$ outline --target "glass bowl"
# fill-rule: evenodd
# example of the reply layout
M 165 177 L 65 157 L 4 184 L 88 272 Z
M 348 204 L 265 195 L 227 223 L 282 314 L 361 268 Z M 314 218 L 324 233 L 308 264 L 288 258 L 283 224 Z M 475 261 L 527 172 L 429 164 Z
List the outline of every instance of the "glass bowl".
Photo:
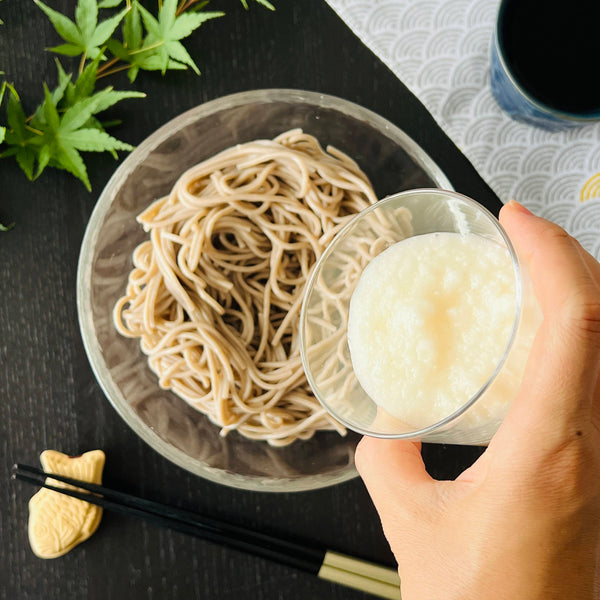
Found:
M 267 443 L 248 440 L 233 432 L 222 438 L 218 427 L 172 392 L 161 389 L 136 340 L 123 338 L 115 329 L 112 320 L 113 306 L 125 290 L 134 248 L 147 237 L 135 217 L 149 204 L 169 191 L 179 176 L 188 168 L 226 148 L 259 138 L 270 139 L 289 129 L 299 128 L 317 137 L 323 146 L 331 144 L 353 157 L 371 179 L 379 198 L 401 190 L 419 187 L 452 187 L 444 174 L 416 143 L 394 125 L 370 111 L 342 99 L 311 92 L 275 89 L 244 92 L 213 100 L 188 111 L 163 126 L 138 146 L 122 163 L 103 190 L 86 229 L 79 260 L 77 284 L 77 303 L 83 342 L 94 373 L 106 396 L 127 424 L 150 446 L 170 461 L 206 479 L 240 489 L 277 492 L 311 490 L 342 482 L 355 477 L 354 450 L 359 436 L 349 431 L 345 438 L 334 432 L 319 432 L 309 441 L 297 441 L 286 447 L 271 447 Z

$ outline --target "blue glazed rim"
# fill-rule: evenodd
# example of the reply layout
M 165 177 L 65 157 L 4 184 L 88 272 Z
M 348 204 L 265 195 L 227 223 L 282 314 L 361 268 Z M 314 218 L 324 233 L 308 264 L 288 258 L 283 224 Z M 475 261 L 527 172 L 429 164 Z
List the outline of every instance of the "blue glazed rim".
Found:
M 566 111 L 562 111 L 548 105 L 532 96 L 519 82 L 514 75 L 505 58 L 504 53 L 504 48 L 500 31 L 503 27 L 504 17 L 509 0 L 501 0 L 497 15 L 494 33 L 494 44 L 498 60 L 505 75 L 518 93 L 538 111 L 545 114 L 550 118 L 559 121 L 569 121 L 582 124 L 591 122 L 600 119 L 600 108 L 596 111 L 584 113 L 573 113 Z

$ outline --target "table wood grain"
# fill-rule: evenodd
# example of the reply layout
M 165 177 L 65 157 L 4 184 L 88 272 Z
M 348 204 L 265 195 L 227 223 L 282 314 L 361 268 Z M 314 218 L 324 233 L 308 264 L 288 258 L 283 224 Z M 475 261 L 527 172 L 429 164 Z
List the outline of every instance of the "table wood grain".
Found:
M 93 537 L 60 559 L 44 561 L 34 557 L 27 540 L 28 501 L 34 489 L 9 480 L 12 462 L 37 463 L 39 452 L 49 447 L 74 455 L 96 447 L 106 451 L 105 484 L 268 531 L 309 539 L 338 550 L 388 564 L 394 564 L 377 515 L 360 479 L 318 491 L 289 494 L 274 494 L 240 491 L 205 481 L 168 462 L 135 436 L 111 407 L 94 378 L 84 351 L 78 327 L 75 289 L 78 254 L 84 231 L 97 197 L 118 164 L 108 155 L 87 155 L 93 192 L 88 194 L 79 182 L 63 172 L 49 170 L 32 184 L 12 160 L 0 160 L 0 221 L 16 223 L 12 230 L 0 236 L 0 598 L 26 600 L 102 599 L 163 600 L 186 598 L 221 599 L 255 598 L 260 600 L 322 598 L 357 600 L 368 596 L 321 581 L 306 574 L 107 512 Z M 246 12 L 237 0 L 213 0 L 209 8 L 226 10 L 227 17 L 206 23 L 187 43 L 203 74 L 198 77 L 191 72 L 141 73 L 133 88 L 148 92 L 147 100 L 123 102 L 110 113 L 124 121 L 113 134 L 135 145 L 168 120 L 197 104 L 237 91 L 276 87 L 312 90 L 339 96 L 364 106 L 391 120 L 419 143 L 444 170 L 458 191 L 471 195 L 497 212 L 500 202 L 401 82 L 358 40 L 323 0 L 272 0 L 278 9 L 272 13 L 253 3 Z M 56 83 L 53 56 L 43 49 L 59 43 L 50 23 L 31 0 L 6 0 L 0 3 L 0 68 L 19 91 L 23 103 L 32 110 L 42 96 L 42 81 Z M 424 452 L 429 471 L 440 478 L 454 477 L 480 453 L 479 449 L 428 445 Z M 49 6 L 72 14 L 75 1 L 47 1 Z M 117 89 L 129 89 L 125 75 L 110 80 Z

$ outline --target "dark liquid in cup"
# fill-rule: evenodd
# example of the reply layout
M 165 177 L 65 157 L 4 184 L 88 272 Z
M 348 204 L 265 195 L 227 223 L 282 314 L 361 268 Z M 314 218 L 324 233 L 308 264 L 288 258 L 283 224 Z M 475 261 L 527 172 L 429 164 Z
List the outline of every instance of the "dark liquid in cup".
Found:
M 600 0 L 509 0 L 504 3 L 499 22 L 499 44 L 509 69 L 522 88 L 537 100 L 556 110 L 583 115 L 600 111 Z

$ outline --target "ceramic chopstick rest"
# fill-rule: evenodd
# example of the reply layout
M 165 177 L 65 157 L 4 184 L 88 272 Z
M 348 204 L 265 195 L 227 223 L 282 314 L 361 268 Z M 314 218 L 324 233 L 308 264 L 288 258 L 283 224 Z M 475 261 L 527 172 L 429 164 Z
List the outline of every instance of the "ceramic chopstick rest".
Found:
M 28 535 L 32 550 L 39 557 L 45 559 L 56 558 L 65 554 L 77 545 L 89 538 L 96 531 L 102 516 L 102 508 L 81 500 L 63 495 L 57 492 L 42 488 L 30 499 L 29 508 Z M 48 473 L 53 473 L 92 483 L 101 484 L 105 455 L 101 450 L 95 450 L 73 457 L 54 450 L 46 450 L 39 456 L 43 470 Z M 73 487 L 49 478 L 47 482 L 57 487 Z

